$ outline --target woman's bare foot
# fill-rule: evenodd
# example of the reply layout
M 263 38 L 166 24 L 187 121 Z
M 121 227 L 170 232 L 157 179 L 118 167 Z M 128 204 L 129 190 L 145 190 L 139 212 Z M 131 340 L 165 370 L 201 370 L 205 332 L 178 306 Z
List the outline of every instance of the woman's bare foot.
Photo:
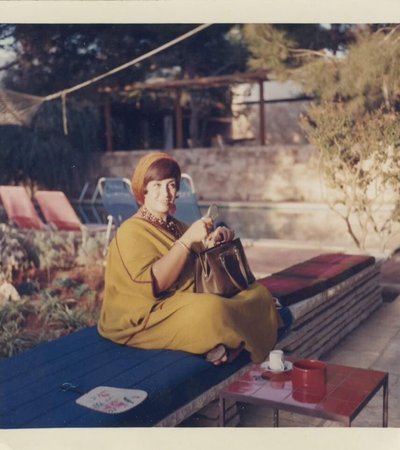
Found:
M 227 356 L 227 352 L 226 348 L 223 344 L 219 344 L 214 348 L 207 353 L 206 357 L 206 361 L 210 362 L 215 365 L 219 365 L 227 361 L 228 357 Z
M 206 356 L 206 360 L 217 366 L 222 364 L 231 362 L 239 356 L 244 347 L 242 343 L 238 348 L 234 349 L 229 349 L 222 344 L 217 345 L 216 347 L 208 352 Z

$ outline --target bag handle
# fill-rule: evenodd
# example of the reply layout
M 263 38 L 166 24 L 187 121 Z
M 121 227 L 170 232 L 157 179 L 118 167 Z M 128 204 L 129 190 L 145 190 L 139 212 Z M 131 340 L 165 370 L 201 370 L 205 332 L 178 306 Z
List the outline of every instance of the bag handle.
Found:
M 214 245 L 214 246 L 207 249 L 199 253 L 193 252 L 198 259 L 201 266 L 202 270 L 203 273 L 206 278 L 209 278 L 210 274 L 211 274 L 209 270 L 207 272 L 206 262 L 206 258 L 203 258 L 203 255 L 207 254 L 207 252 L 211 251 L 216 248 L 223 245 L 225 242 L 223 243 L 219 242 Z M 230 250 L 226 250 L 227 253 Z M 243 274 L 242 267 L 241 269 L 241 270 Z
M 219 258 L 223 267 L 229 278 L 232 283 L 237 289 L 242 290 L 246 289 L 248 287 L 247 282 L 247 276 L 243 265 L 241 260 L 238 256 L 238 252 L 237 249 L 234 249 L 234 253 L 239 264 L 239 269 L 240 267 L 241 274 L 246 283 L 246 285 L 245 286 L 241 286 L 234 278 L 229 271 L 227 266 L 226 263 L 224 254 L 222 252 L 219 256 Z

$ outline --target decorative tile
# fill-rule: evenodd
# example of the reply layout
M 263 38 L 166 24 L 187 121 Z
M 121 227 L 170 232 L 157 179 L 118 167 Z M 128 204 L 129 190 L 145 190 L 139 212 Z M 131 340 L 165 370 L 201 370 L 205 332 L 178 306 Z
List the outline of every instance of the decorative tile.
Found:
M 249 396 L 254 394 L 259 388 L 260 390 L 260 385 L 256 383 L 251 383 L 243 382 L 239 380 L 237 380 L 230 384 L 225 390 L 226 393 L 249 395 Z
M 272 401 L 276 402 L 279 401 L 283 401 L 289 397 L 291 396 L 291 391 L 290 391 L 283 389 L 272 389 L 268 386 L 265 386 L 260 388 L 255 392 L 251 395 L 256 399 L 263 399 L 267 401 Z

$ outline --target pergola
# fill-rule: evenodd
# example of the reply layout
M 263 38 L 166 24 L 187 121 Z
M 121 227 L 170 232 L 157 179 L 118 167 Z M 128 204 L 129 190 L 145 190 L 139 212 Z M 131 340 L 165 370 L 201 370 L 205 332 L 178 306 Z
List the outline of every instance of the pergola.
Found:
M 268 80 L 267 75 L 265 71 L 259 71 L 257 72 L 251 72 L 220 76 L 202 77 L 187 79 L 165 81 L 143 82 L 138 82 L 124 86 L 124 92 L 141 91 L 149 90 L 153 91 L 168 90 L 174 91 L 174 104 L 176 148 L 183 148 L 183 118 L 181 102 L 180 102 L 182 90 L 206 89 L 214 87 L 219 87 L 242 83 L 258 83 L 259 87 L 259 133 L 260 145 L 265 145 L 265 122 L 264 99 L 264 81 Z M 107 147 L 107 151 L 113 151 L 112 140 L 111 111 L 111 105 L 107 100 L 105 110 L 105 122 Z M 111 90 L 105 89 L 106 93 Z

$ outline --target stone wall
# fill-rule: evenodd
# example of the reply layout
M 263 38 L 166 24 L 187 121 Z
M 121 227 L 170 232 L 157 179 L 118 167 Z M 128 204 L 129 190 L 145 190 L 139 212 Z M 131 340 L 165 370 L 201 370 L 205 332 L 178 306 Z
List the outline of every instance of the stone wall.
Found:
M 199 200 L 203 200 L 204 204 L 214 202 L 221 207 L 220 218 L 234 228 L 240 237 L 283 239 L 306 241 L 313 241 L 325 246 L 334 245 L 342 245 L 349 249 L 355 246 L 347 231 L 344 220 L 337 214 L 331 211 L 326 204 L 327 191 L 318 173 L 318 154 L 315 148 L 310 145 L 272 145 L 264 147 L 256 146 L 205 148 L 169 151 L 180 164 L 183 171 L 189 173 L 193 178 Z M 100 176 L 114 176 L 131 178 L 132 170 L 146 151 L 121 151 L 93 155 L 90 185 L 94 186 Z M 395 235 L 390 239 L 387 248 L 393 249 L 399 247 L 400 226 L 397 226 Z M 367 241 L 367 248 L 380 248 L 380 242 L 372 232 Z M 233 202 L 236 201 L 262 202 L 250 205 L 249 209 L 231 203 L 224 207 L 222 202 Z
M 273 145 L 269 146 L 252 146 L 187 149 L 170 151 L 180 164 L 183 172 L 189 173 L 193 178 L 199 200 L 242 201 L 265 201 L 282 202 L 286 201 L 311 202 L 323 202 L 323 193 L 317 167 L 318 156 L 316 150 L 310 145 Z M 132 171 L 138 161 L 145 151 L 119 151 L 110 153 L 94 154 L 91 173 L 91 182 L 93 186 L 97 179 L 102 176 L 131 177 Z

